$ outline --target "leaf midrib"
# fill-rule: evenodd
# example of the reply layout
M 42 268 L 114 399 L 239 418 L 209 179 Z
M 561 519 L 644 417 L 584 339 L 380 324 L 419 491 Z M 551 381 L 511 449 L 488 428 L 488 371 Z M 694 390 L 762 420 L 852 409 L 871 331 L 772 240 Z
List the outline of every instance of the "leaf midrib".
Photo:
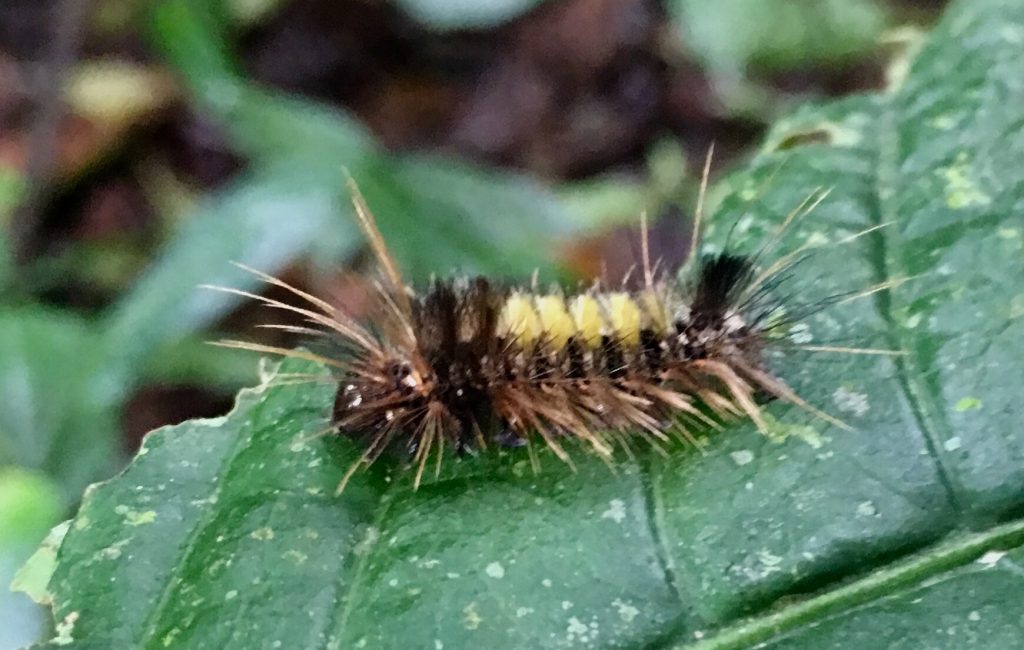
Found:
M 674 650 L 742 650 L 804 625 L 891 595 L 898 589 L 918 583 L 925 579 L 970 563 L 989 551 L 998 549 L 1007 550 L 1024 545 L 1024 520 L 1016 520 L 979 533 L 960 536 L 940 544 L 928 552 L 872 573 L 860 579 L 778 611 L 722 629 L 711 639 L 690 644 L 683 640 L 670 647 Z
M 350 616 L 357 602 L 356 594 L 363 584 L 364 576 L 379 543 L 369 544 L 364 552 L 356 554 L 356 564 L 352 573 L 352 578 L 344 596 L 344 606 L 336 622 L 331 621 L 328 626 L 334 639 L 339 640 L 344 636 Z M 368 531 L 375 529 L 379 533 L 383 531 L 383 526 L 393 500 L 390 496 L 391 486 L 381 492 L 378 502 L 377 511 Z M 337 611 L 337 607 L 333 611 Z
M 885 290 L 879 294 L 876 304 L 886 327 L 886 334 L 894 349 L 902 351 L 907 355 L 894 357 L 897 381 L 913 416 L 948 502 L 959 517 L 963 511 L 960 486 L 955 473 L 943 452 L 943 432 L 952 429 L 942 416 L 943 410 L 920 378 L 920 372 L 916 372 L 916 356 L 912 341 L 912 334 L 896 317 L 897 293 L 893 290 Z M 876 172 L 873 177 L 876 203 L 875 225 L 890 223 L 899 224 L 899 215 L 892 204 L 899 191 L 898 139 L 897 118 L 892 107 L 892 98 L 899 93 L 902 86 L 880 94 L 878 121 L 881 125 L 876 136 L 877 156 Z M 892 269 L 897 257 L 893 253 L 899 246 L 901 240 L 896 228 L 882 228 L 877 235 L 881 254 L 872 258 L 878 264 L 875 269 L 876 282 L 892 281 Z

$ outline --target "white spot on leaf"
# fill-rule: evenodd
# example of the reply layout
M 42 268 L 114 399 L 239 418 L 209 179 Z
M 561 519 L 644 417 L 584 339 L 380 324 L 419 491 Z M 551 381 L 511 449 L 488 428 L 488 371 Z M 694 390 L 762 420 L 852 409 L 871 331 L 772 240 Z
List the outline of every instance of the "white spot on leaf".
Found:
M 619 599 L 615 599 L 612 603 L 622 620 L 627 623 L 631 623 L 639 613 L 638 609 L 632 605 Z
M 601 514 L 602 519 L 610 519 L 617 523 L 622 523 L 626 516 L 625 503 L 620 499 L 612 499 L 609 503 L 609 508 Z
M 588 643 L 590 639 L 589 633 L 590 631 L 586 625 L 576 617 L 569 618 L 567 629 L 567 641 L 572 642 L 578 639 L 582 643 Z
M 858 417 L 862 417 L 870 410 L 867 395 L 862 393 L 851 391 L 842 385 L 833 392 L 833 400 L 838 410 L 845 413 L 851 413 Z
M 464 615 L 463 620 L 464 627 L 469 630 L 475 630 L 479 628 L 480 624 L 483 620 L 480 615 L 476 611 L 476 603 L 475 601 L 468 604 L 463 610 Z
M 983 565 L 987 568 L 993 568 L 1007 553 L 1003 551 L 993 550 L 987 552 L 977 560 L 978 563 Z
M 380 530 L 376 527 L 370 526 L 366 528 L 365 535 L 361 541 L 353 547 L 353 552 L 357 555 L 365 555 L 370 549 L 380 538 Z M 394 542 L 396 538 L 392 538 L 389 544 Z
M 65 618 L 56 625 L 56 635 L 50 642 L 56 645 L 66 645 L 71 644 L 74 640 L 72 635 L 75 624 L 79 617 L 79 612 L 73 611 L 63 617 Z
M 496 579 L 500 579 L 504 577 L 505 573 L 504 567 L 500 563 L 496 562 L 490 562 L 485 569 L 485 573 L 490 577 Z
M 737 466 L 743 466 L 750 463 L 754 460 L 754 455 L 751 450 L 743 449 L 745 450 L 740 450 L 730 453 L 730 456 Z

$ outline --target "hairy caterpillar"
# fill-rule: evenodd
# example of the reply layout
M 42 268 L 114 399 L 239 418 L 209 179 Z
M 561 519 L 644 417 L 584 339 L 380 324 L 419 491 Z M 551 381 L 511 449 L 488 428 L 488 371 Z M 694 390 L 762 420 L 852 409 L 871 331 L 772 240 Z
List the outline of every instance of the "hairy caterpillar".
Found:
M 542 292 L 499 286 L 484 277 L 435 280 L 420 294 L 407 288 L 362 195 L 350 178 L 355 213 L 383 274 L 376 288 L 371 330 L 328 302 L 263 273 L 247 268 L 266 282 L 286 289 L 305 305 L 294 305 L 234 289 L 223 289 L 302 315 L 311 327 L 270 325 L 305 335 L 327 336 L 334 351 L 323 355 L 231 340 L 220 345 L 320 361 L 333 369 L 339 382 L 331 428 L 360 442 L 365 450 L 339 486 L 339 493 L 359 466 L 373 464 L 386 450 L 405 449 L 416 468 L 414 484 L 417 488 L 432 453 L 438 470 L 447 450 L 463 453 L 484 447 L 492 440 L 504 445 L 526 445 L 535 460 L 534 443 L 540 441 L 570 466 L 572 462 L 562 443 L 575 439 L 604 459 L 640 438 L 658 448 L 674 434 L 695 445 L 694 428 L 716 427 L 719 420 L 748 416 L 762 431 L 766 428 L 758 402 L 765 398 L 789 401 L 843 427 L 841 423 L 809 406 L 765 365 L 764 350 L 790 319 L 771 295 L 772 283 L 798 258 L 799 249 L 761 270 L 756 259 L 725 253 L 697 258 L 695 233 L 688 274 L 681 280 L 652 268 L 647 254 L 646 227 L 643 239 L 643 286 L 636 291 L 614 290 L 597 284 L 583 290 Z M 809 196 L 779 228 L 813 209 L 827 193 Z M 698 226 L 707 176 L 706 163 L 697 210 Z M 826 351 L 887 352 L 829 347 Z

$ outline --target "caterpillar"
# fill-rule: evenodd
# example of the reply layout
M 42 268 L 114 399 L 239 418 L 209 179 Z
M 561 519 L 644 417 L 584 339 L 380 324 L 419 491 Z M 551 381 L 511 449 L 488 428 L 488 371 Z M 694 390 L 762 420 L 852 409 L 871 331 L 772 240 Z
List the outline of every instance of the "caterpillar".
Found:
M 356 218 L 382 273 L 375 287 L 370 328 L 326 301 L 265 273 L 244 267 L 264 281 L 288 291 L 301 304 L 293 304 L 235 289 L 215 287 L 302 315 L 309 326 L 268 325 L 300 334 L 328 338 L 332 352 L 320 354 L 235 340 L 220 341 L 223 346 L 315 360 L 331 367 L 338 382 L 330 430 L 357 440 L 363 450 L 338 487 L 339 494 L 359 466 L 369 466 L 390 450 L 407 454 L 416 469 L 413 484 L 417 489 L 432 455 L 437 474 L 446 453 L 467 454 L 489 445 L 526 446 L 536 466 L 535 443 L 542 443 L 564 462 L 573 465 L 564 443 L 575 440 L 607 461 L 619 447 L 628 453 L 637 438 L 660 450 L 674 438 L 699 446 L 693 431 L 719 427 L 721 421 L 747 417 L 762 431 L 767 430 L 760 403 L 769 398 L 787 401 L 843 427 L 841 422 L 807 404 L 767 367 L 765 351 L 792 320 L 772 296 L 773 284 L 798 256 L 799 250 L 762 269 L 757 258 L 724 252 L 698 257 L 696 243 L 711 153 L 702 178 L 687 274 L 681 279 L 651 266 L 645 226 L 642 238 L 643 282 L 638 290 L 613 289 L 598 283 L 575 291 L 557 288 L 547 292 L 499 285 L 485 277 L 435 279 L 419 294 L 407 287 L 362 194 L 351 177 L 349 183 Z M 826 193 L 816 193 L 791 213 L 781 228 L 822 201 Z M 878 352 L 873 350 L 821 348 L 826 351 Z

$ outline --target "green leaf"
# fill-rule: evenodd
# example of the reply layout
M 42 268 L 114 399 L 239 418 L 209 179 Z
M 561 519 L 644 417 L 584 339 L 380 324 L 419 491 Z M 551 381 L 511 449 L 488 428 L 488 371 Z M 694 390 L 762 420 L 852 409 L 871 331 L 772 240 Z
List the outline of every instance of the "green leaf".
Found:
M 684 44 L 715 72 L 721 74 L 744 74 L 752 65 L 765 70 L 781 70 L 797 66 L 804 67 L 839 61 L 870 51 L 884 26 L 885 16 L 881 5 L 874 0 L 813 0 L 795 3 L 784 0 L 728 0 L 711 3 L 694 0 L 672 0 L 667 5 L 681 32 Z
M 0 547 L 26 543 L 35 544 L 41 536 L 61 514 L 62 502 L 58 490 L 50 479 L 41 473 L 23 468 L 7 466 L 0 468 Z
M 203 284 L 251 289 L 258 281 L 250 274 L 230 264 L 235 261 L 269 272 L 275 272 L 308 248 L 322 233 L 332 229 L 350 248 L 355 245 L 354 222 L 337 215 L 343 192 L 340 182 L 330 185 L 301 166 L 284 164 L 253 173 L 248 173 L 212 195 L 205 198 L 179 232 L 173 236 L 153 265 L 106 316 L 104 343 L 109 365 L 119 371 L 126 382 L 134 380 L 133 374 L 151 352 L 215 322 L 239 302 L 236 296 L 198 288 Z M 340 171 L 334 178 L 340 180 Z
M 12 275 L 11 266 L 12 253 L 7 235 L 9 231 L 11 219 L 15 208 L 21 200 L 25 191 L 24 180 L 20 172 L 0 164 L 0 291 L 6 289 Z
M 149 361 L 140 372 L 147 383 L 168 384 L 187 384 L 198 385 L 221 392 L 232 393 L 243 387 L 251 384 L 256 375 L 251 355 L 245 351 L 210 345 L 210 341 L 228 337 L 212 334 L 209 338 L 198 336 L 189 337 L 157 348 L 150 354 Z
M 221 34 L 224 30 L 211 4 L 185 0 L 163 0 L 155 5 L 148 27 L 154 41 L 174 67 L 183 73 L 197 100 L 217 118 L 237 148 L 260 162 L 274 162 L 286 157 L 295 157 L 311 162 L 319 160 L 324 164 L 346 159 L 348 165 L 355 166 L 357 159 L 375 152 L 375 144 L 363 127 L 345 113 L 311 101 L 289 96 L 262 88 L 245 80 L 238 71 Z
M 40 472 L 9 466 L 0 468 L 0 631 L 0 647 L 20 647 L 38 639 L 43 629 L 48 612 L 29 601 L 24 595 L 5 589 L 11 578 L 30 577 L 22 571 L 15 577 L 15 570 L 26 561 L 47 530 L 62 514 L 66 506 L 55 483 Z M 42 578 L 32 585 L 31 580 L 11 587 L 16 591 L 36 587 L 35 593 L 45 595 L 47 573 L 52 573 L 56 557 L 56 545 L 51 551 L 54 562 L 48 567 L 41 567 Z
M 507 277 L 523 277 L 539 269 L 543 278 L 553 274 L 551 261 L 555 240 L 568 232 L 568 218 L 562 206 L 536 184 L 514 175 L 476 168 L 457 161 L 428 156 L 407 156 L 400 159 L 385 160 L 366 170 L 362 190 L 379 221 L 381 230 L 401 265 L 410 277 L 421 279 L 456 268 L 465 273 L 481 273 Z
M 72 503 L 87 484 L 109 474 L 117 454 L 117 429 L 113 406 L 121 387 L 103 371 L 97 333 L 84 322 L 63 312 L 37 307 L 0 310 L 0 465 L 14 465 L 43 470 L 59 482 L 65 503 Z
M 718 2 L 703 2 L 699 0 L 671 0 L 666 7 L 677 28 L 681 45 L 707 68 L 716 96 L 729 113 L 768 124 L 779 115 L 779 91 L 763 87 L 757 80 L 759 75 L 825 68 L 858 59 L 867 60 L 877 47 L 887 23 L 885 5 L 877 0 L 804 0 L 800 2 L 785 0 L 726 0 Z
M 356 477 L 340 499 L 330 494 L 359 451 L 349 439 L 318 437 L 332 406 L 332 384 L 280 382 L 272 369 L 227 418 L 187 423 L 155 432 L 124 474 L 89 492 L 65 539 L 49 589 L 64 640 L 82 647 L 244 647 L 407 648 L 706 647 L 859 648 L 901 638 L 908 647 L 1007 648 L 1024 635 L 1019 602 L 1024 534 L 1024 456 L 1018 388 L 1024 336 L 1022 228 L 1024 76 L 1024 6 L 1009 0 L 970 0 L 954 5 L 901 80 L 885 92 L 804 110 L 779 124 L 749 168 L 731 177 L 710 229 L 708 245 L 751 250 L 771 240 L 780 223 L 815 187 L 831 187 L 827 200 L 787 228 L 768 260 L 808 243 L 813 249 L 789 286 L 791 310 L 831 295 L 855 296 L 880 283 L 905 279 L 878 293 L 836 302 L 802 320 L 794 341 L 903 350 L 904 357 L 790 352 L 774 361 L 780 375 L 811 403 L 844 419 L 849 431 L 778 402 L 767 406 L 771 436 L 740 424 L 712 437 L 705 455 L 677 449 L 666 459 L 650 453 L 621 463 L 616 474 L 582 455 L 575 475 L 546 455 L 536 477 L 521 453 L 489 454 L 450 463 L 440 477 L 411 492 L 408 472 L 386 473 L 386 463 Z M 279 373 L 314 372 L 307 364 L 289 362 Z

